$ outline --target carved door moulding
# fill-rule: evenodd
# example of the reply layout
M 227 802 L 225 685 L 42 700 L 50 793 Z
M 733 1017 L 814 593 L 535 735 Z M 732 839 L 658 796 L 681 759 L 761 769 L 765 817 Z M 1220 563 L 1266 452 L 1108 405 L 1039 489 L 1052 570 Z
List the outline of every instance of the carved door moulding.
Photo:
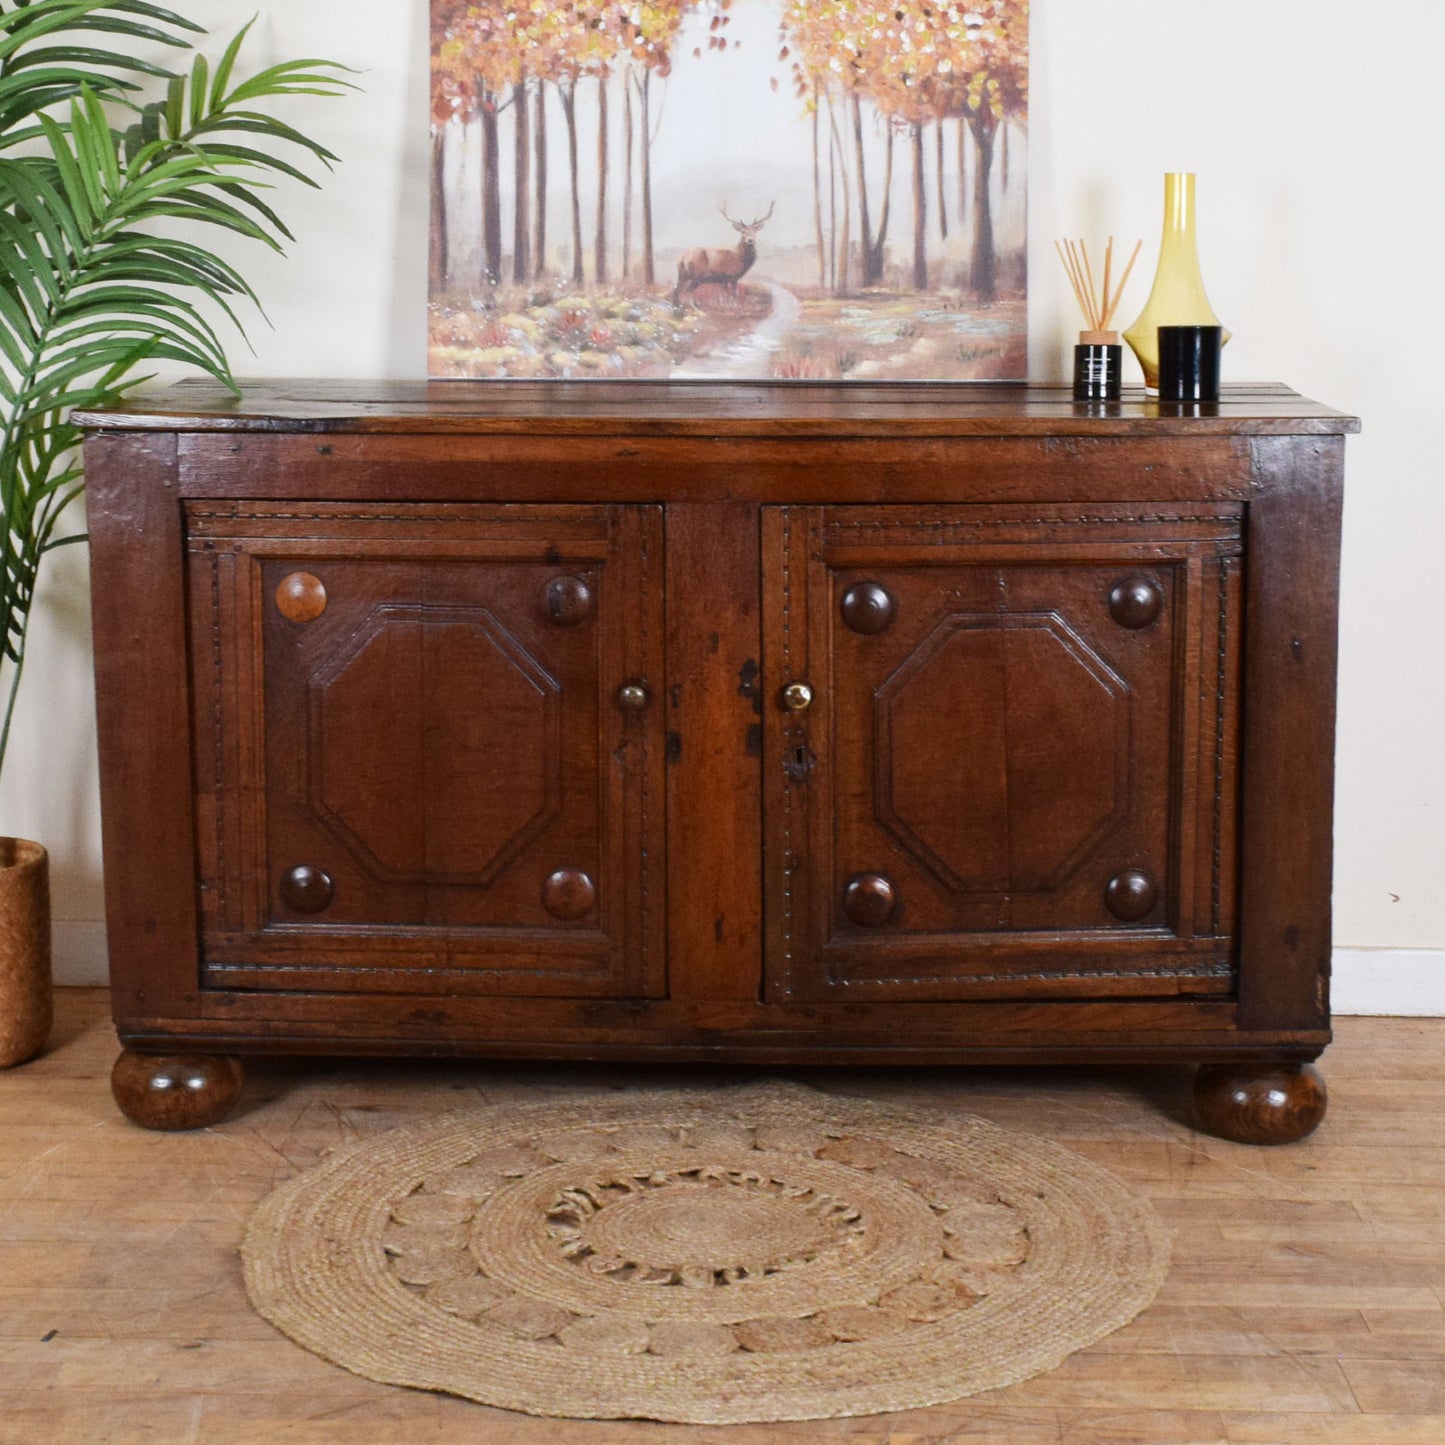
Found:
M 1240 507 L 1226 505 L 1122 509 L 1003 506 L 766 508 L 764 564 L 776 573 L 765 631 L 780 683 L 805 678 L 820 700 L 804 715 L 773 719 L 771 751 L 810 756 L 811 768 L 769 770 L 769 998 L 1000 996 L 1023 984 L 1103 989 L 1115 995 L 1227 991 L 1233 979 L 1233 865 L 1229 847 L 1238 721 Z M 889 597 L 889 626 L 860 633 L 849 621 L 850 603 L 866 585 Z M 858 879 L 888 880 L 887 920 L 859 924 Z M 1151 616 L 1117 617 L 1119 587 L 1150 590 Z M 1137 875 L 1150 885 L 1124 891 L 1116 880 Z
M 620 707 L 615 696 L 630 678 L 662 678 L 660 609 L 643 582 L 660 549 L 660 508 L 317 507 L 304 512 L 246 504 L 190 509 L 190 587 L 199 658 L 194 680 L 212 744 L 203 751 L 212 816 L 200 839 L 205 892 L 202 977 L 230 986 L 382 990 L 468 988 L 514 993 L 657 993 L 665 984 L 661 937 L 646 937 L 637 901 L 665 863 L 657 716 Z M 280 604 L 300 567 L 326 590 L 326 608 L 298 619 Z M 375 969 L 364 935 L 379 925 L 391 937 L 397 966 Z M 586 606 L 549 607 L 560 568 Z M 327 878 L 325 901 L 287 881 L 300 873 Z M 560 889 L 558 877 L 587 883 Z

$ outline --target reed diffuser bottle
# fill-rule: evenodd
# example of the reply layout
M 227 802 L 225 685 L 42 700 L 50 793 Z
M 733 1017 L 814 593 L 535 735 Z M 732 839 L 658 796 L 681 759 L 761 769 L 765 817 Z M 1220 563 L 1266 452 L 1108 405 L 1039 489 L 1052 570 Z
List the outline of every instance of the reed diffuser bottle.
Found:
M 1195 214 L 1196 176 L 1192 173 L 1166 173 L 1164 221 L 1158 269 L 1144 310 L 1124 337 L 1136 355 L 1144 374 L 1146 390 L 1157 391 L 1159 378 L 1158 328 L 1162 325 L 1220 325 L 1206 295 L 1199 262 Z M 1225 329 L 1222 340 L 1228 341 L 1230 333 Z
M 1138 242 L 1117 286 L 1111 290 L 1114 240 L 1110 236 L 1105 250 L 1101 286 L 1097 285 L 1085 242 L 1066 240 L 1055 244 L 1087 325 L 1080 333 L 1074 352 L 1073 398 L 1077 401 L 1114 401 L 1121 396 L 1122 347 L 1119 332 L 1113 328 L 1113 318 L 1142 244 Z

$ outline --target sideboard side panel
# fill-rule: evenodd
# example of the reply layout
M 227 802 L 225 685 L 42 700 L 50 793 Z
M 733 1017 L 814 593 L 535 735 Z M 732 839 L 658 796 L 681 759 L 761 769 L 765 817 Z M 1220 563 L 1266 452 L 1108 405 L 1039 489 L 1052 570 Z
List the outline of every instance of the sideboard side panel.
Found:
M 175 435 L 95 434 L 85 444 L 91 562 L 105 885 L 113 1009 L 118 1019 L 138 1015 L 186 1015 L 197 1011 L 198 927 L 195 895 L 194 814 L 181 511 L 177 495 Z
M 1343 438 L 1255 438 L 1256 494 L 1249 507 L 1246 547 L 1246 599 L 1241 874 L 1240 1025 L 1244 1031 L 1326 1028 L 1331 939 L 1331 884 L 1339 561 L 1342 500 Z

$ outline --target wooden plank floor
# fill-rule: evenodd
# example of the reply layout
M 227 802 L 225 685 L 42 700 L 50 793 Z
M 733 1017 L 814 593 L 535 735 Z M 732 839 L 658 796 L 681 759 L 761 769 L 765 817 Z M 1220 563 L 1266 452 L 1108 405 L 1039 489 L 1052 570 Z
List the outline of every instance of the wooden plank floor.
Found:
M 200 1134 L 167 1136 L 135 1130 L 113 1111 L 106 1082 L 116 1047 L 102 991 L 62 990 L 53 1049 L 37 1062 L 0 1076 L 0 1442 L 163 1445 L 506 1442 L 521 1445 L 764 1445 L 846 1441 L 851 1445 L 1091 1445 L 1095 1442 L 1369 1445 L 1443 1445 L 1445 1427 L 1445 1020 L 1343 1020 L 1323 1066 L 1332 1091 L 1331 1115 L 1312 1141 L 1264 1151 L 1203 1139 L 1185 1126 L 1185 1070 L 795 1072 L 827 1090 L 949 1101 L 1008 1127 L 1053 1137 L 1135 1181 L 1175 1232 L 1175 1266 L 1155 1305 L 1130 1326 L 1040 1378 L 940 1409 L 846 1421 L 730 1428 L 545 1421 L 359 1380 L 294 1346 L 248 1310 L 236 1253 L 246 1213 L 274 1184 L 315 1161 L 323 1149 L 476 1101 L 538 1096 L 566 1081 L 625 1082 L 627 1068 L 279 1061 L 253 1064 L 243 1106 L 228 1124 Z

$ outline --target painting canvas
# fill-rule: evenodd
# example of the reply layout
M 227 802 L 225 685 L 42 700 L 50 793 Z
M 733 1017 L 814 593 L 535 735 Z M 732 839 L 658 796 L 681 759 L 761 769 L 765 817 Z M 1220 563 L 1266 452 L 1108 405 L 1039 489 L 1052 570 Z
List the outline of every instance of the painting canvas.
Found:
M 1021 378 L 1026 370 L 1027 0 L 431 0 L 432 183 L 429 358 L 433 377 L 913 381 Z

